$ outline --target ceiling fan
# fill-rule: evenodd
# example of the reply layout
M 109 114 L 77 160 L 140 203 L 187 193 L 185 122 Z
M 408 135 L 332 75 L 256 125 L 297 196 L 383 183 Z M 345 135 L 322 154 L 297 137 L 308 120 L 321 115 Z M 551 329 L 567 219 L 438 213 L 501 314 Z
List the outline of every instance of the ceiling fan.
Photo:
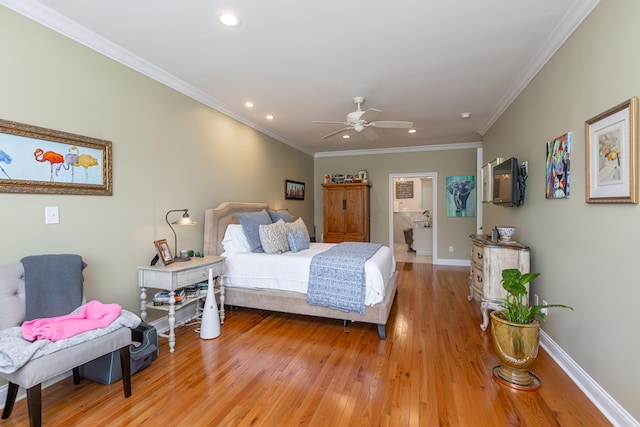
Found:
M 361 105 L 364 101 L 364 97 L 356 97 L 352 100 L 357 106 L 357 110 L 348 114 L 346 122 L 332 121 L 313 121 L 310 123 L 319 124 L 341 124 L 347 126 L 326 135 L 320 139 L 326 139 L 343 132 L 351 130 L 361 133 L 368 139 L 375 140 L 378 136 L 372 127 L 383 128 L 400 128 L 409 129 L 413 127 L 413 122 L 403 121 L 374 121 L 377 116 L 381 113 L 380 109 L 370 108 L 364 111 L 361 109 Z

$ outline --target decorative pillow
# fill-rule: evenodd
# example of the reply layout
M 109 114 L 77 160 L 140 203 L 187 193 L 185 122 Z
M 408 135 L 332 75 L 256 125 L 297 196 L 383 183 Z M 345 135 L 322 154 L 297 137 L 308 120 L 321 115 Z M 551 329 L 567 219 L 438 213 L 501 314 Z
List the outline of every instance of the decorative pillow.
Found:
M 298 218 L 296 221 L 289 223 L 285 223 L 286 230 L 287 232 L 291 232 L 302 231 L 308 244 L 310 242 L 310 240 L 307 228 L 302 218 Z
M 222 243 L 225 253 L 251 252 L 250 246 L 242 227 L 241 224 L 228 224 Z
M 267 225 L 259 225 L 259 232 L 261 243 L 265 253 L 271 254 L 287 252 L 289 249 L 285 227 L 285 222 L 281 219 L 275 223 Z
M 299 230 L 292 232 L 287 232 L 286 235 L 289 247 L 292 252 L 297 252 L 301 250 L 309 248 L 309 242 L 308 242 L 304 231 Z
M 271 218 L 274 223 L 281 219 L 285 222 L 293 222 L 293 219 L 291 215 L 288 210 L 282 211 L 277 211 L 269 210 L 268 212 Z
M 262 211 L 255 213 L 242 213 L 238 214 L 238 217 L 242 226 L 243 230 L 249 244 L 251 252 L 264 252 L 261 244 L 259 232 L 259 224 L 267 225 L 272 223 L 271 218 L 266 210 L 264 208 Z

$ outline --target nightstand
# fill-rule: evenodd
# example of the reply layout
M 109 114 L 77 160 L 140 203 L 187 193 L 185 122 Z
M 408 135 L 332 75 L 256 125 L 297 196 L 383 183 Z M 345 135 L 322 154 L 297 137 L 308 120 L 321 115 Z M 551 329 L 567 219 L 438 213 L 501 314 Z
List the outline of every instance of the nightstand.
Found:
M 168 311 L 168 317 L 169 329 L 168 334 L 158 334 L 168 339 L 170 352 L 174 352 L 175 344 L 175 311 L 206 297 L 206 292 L 201 293 L 198 297 L 186 300 L 179 305 L 175 304 L 175 291 L 190 285 L 208 281 L 210 268 L 213 270 L 214 286 L 216 295 L 219 295 L 220 305 L 219 309 L 220 317 L 220 323 L 224 324 L 224 287 L 220 280 L 224 270 L 224 257 L 216 256 L 206 256 L 202 258 L 193 258 L 189 261 L 170 264 L 166 266 L 144 266 L 138 267 L 138 284 L 140 288 L 140 304 L 141 318 L 145 320 L 148 308 Z M 169 305 L 155 305 L 147 302 L 147 287 L 169 291 Z

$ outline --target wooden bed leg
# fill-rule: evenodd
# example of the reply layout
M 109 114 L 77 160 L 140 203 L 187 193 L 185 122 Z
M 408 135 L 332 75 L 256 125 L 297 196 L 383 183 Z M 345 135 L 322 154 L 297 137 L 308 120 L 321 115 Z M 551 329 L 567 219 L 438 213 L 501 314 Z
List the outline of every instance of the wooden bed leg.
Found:
M 381 340 L 386 340 L 386 325 L 384 324 L 379 324 L 377 325 L 378 329 L 378 333 Z

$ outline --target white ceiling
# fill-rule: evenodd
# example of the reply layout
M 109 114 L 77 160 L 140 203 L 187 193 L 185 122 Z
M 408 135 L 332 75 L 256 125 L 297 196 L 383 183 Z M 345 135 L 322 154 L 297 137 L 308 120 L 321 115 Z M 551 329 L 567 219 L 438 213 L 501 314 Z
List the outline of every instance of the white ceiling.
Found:
M 382 149 L 460 143 L 480 142 L 484 133 L 600 0 L 322 0 L 316 1 L 284 0 L 186 0 L 0 0 L 1 4 L 19 12 L 283 142 L 310 154 L 330 151 Z M 417 132 L 411 135 L 405 129 L 375 129 L 379 137 L 374 142 L 351 130 L 347 141 L 339 135 L 322 141 L 320 137 L 339 129 L 341 125 L 311 124 L 312 120 L 344 121 L 348 113 L 356 109 L 353 97 L 364 96 L 363 110 L 371 107 L 383 110 L 378 119 L 412 121 Z M 225 28 L 216 22 L 216 13 L 224 9 L 238 11 L 244 23 L 238 28 Z M 459 117 L 464 111 L 473 113 L 469 120 Z M 248 99 L 255 103 L 251 110 L 243 105 Z M 266 114 L 274 114 L 274 120 L 266 120 Z

